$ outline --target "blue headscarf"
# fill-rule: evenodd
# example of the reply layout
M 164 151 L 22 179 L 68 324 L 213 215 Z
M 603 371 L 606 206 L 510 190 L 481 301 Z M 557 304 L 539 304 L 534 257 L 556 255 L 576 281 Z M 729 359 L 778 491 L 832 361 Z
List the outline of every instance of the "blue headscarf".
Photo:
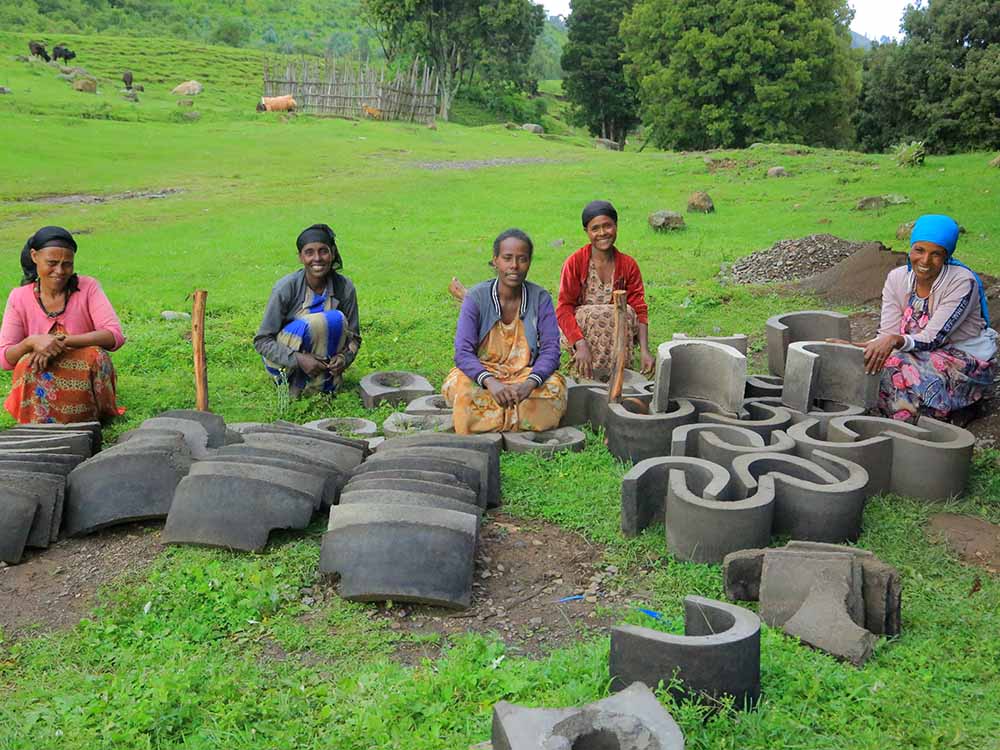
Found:
M 981 314 L 987 326 L 990 325 L 987 300 L 983 283 L 975 272 L 953 256 L 956 248 L 960 232 L 960 227 L 952 218 L 944 215 L 927 214 L 919 217 L 915 223 L 910 236 L 910 246 L 917 242 L 929 242 L 944 248 L 947 253 L 946 264 L 959 266 L 968 270 L 973 274 L 978 287 Z M 907 261 L 907 269 L 913 270 L 908 256 Z

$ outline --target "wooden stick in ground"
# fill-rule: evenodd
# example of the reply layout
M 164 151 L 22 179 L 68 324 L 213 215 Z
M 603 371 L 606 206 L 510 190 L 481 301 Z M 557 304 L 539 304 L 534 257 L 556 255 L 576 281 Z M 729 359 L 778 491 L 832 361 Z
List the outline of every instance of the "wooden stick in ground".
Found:
M 205 318 L 207 291 L 203 290 L 195 290 L 194 295 L 192 318 L 192 337 L 196 398 L 196 408 L 200 411 L 209 411 L 207 384 L 207 366 L 205 348 Z
M 627 292 L 623 290 L 618 290 L 613 292 L 612 304 L 614 305 L 614 336 L 613 340 L 614 362 L 610 380 L 608 397 L 609 403 L 621 403 L 625 368 L 626 364 L 626 353 L 628 348 L 627 333 Z

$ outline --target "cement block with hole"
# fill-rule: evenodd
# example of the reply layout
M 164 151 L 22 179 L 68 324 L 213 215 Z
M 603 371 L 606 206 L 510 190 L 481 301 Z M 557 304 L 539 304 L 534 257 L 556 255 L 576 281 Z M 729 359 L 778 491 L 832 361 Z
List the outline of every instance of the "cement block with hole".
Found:
M 162 417 L 156 417 L 144 421 L 140 426 L 139 430 L 148 429 L 171 430 L 182 434 L 192 457 L 197 460 L 209 456 L 208 443 L 208 434 L 205 428 L 199 422 L 189 419 Z
M 494 705 L 491 740 L 493 750 L 684 750 L 684 738 L 680 728 L 659 702 L 651 689 L 642 683 L 634 683 L 627 688 L 610 697 L 576 708 L 528 708 L 501 701 Z
M 303 428 L 315 429 L 349 437 L 356 436 L 360 438 L 376 437 L 379 433 L 378 425 L 370 420 L 358 418 L 324 418 L 302 424 Z
M 404 478 L 390 474 L 386 476 L 377 476 L 379 472 L 360 475 L 348 481 L 343 490 L 344 493 L 361 490 L 371 490 L 380 492 L 389 491 L 406 491 L 437 495 L 478 507 L 478 496 L 467 487 L 459 486 L 450 475 L 438 474 L 444 480 L 438 481 L 424 479 Z M 436 474 L 432 472 L 422 472 L 427 475 Z
M 478 518 L 473 514 L 450 510 L 399 505 L 355 504 L 331 508 L 328 529 L 323 538 L 319 568 L 322 573 L 340 575 L 338 593 L 343 598 L 356 601 L 397 601 L 414 602 L 461 609 L 470 606 L 476 545 L 478 538 Z
M 875 408 L 878 398 L 879 376 L 866 374 L 864 370 L 864 350 L 853 345 L 802 341 L 790 345 L 787 350 L 782 395 L 782 401 L 785 406 L 803 412 L 809 412 L 816 400 L 832 401 L 866 409 Z
M 406 414 L 427 415 L 451 415 L 453 410 L 448 404 L 444 396 L 440 394 L 433 394 L 414 399 L 408 403 L 405 410 Z
M 780 430 L 787 433 L 793 423 L 791 411 L 785 408 L 758 403 L 745 404 L 747 418 L 737 418 L 717 413 L 708 412 L 699 414 L 698 419 L 699 423 L 720 424 L 752 430 L 768 441 L 775 430 Z
M 368 374 L 361 378 L 359 386 L 365 408 L 371 409 L 383 402 L 387 402 L 391 404 L 405 404 L 423 396 L 434 395 L 436 391 L 425 377 L 417 374 L 403 371 L 382 371 Z
M 436 508 L 471 514 L 479 519 L 484 511 L 476 502 L 470 503 L 447 496 L 430 490 L 425 492 L 414 490 L 370 489 L 355 487 L 348 487 L 342 492 L 339 507 L 356 504 L 377 505 L 401 505 L 424 508 Z
M 579 429 L 572 427 L 561 427 L 552 430 L 541 432 L 507 432 L 503 434 L 505 449 L 512 453 L 536 453 L 548 458 L 560 452 L 576 452 L 583 451 L 586 446 L 586 435 Z
M 163 418 L 187 419 L 195 421 L 202 425 L 205 429 L 208 437 L 206 445 L 210 448 L 218 448 L 225 444 L 226 423 L 222 417 L 214 413 L 192 409 L 177 409 L 164 412 L 156 416 Z
M 0 488 L 0 561 L 12 565 L 20 562 L 39 507 L 39 500 L 32 494 L 9 486 Z
M 454 426 L 451 414 L 415 414 L 403 412 L 396 412 L 387 417 L 382 425 L 382 433 L 388 440 L 409 435 L 427 432 L 437 433 L 441 432 L 445 433 L 454 432 Z
M 769 370 L 772 375 L 785 376 L 787 350 L 792 343 L 803 341 L 822 341 L 829 339 L 851 340 L 850 320 L 846 315 L 831 311 L 800 311 L 773 316 L 766 323 L 766 338 Z
M 651 525 L 664 522 L 664 512 L 667 496 L 667 487 L 670 471 L 676 469 L 690 474 L 687 481 L 690 491 L 704 498 L 717 499 L 728 494 L 730 478 L 728 469 L 697 458 L 685 457 L 656 457 L 640 461 L 624 475 L 621 488 L 621 531 L 627 537 L 634 537 Z
M 736 413 L 740 411 L 744 396 L 746 373 L 746 357 L 729 346 L 708 341 L 671 341 L 659 345 L 657 351 L 655 377 L 656 386 L 652 401 L 652 412 L 664 411 L 668 402 L 680 398 L 704 399 L 715 404 L 724 412 Z
M 641 414 L 632 412 L 625 404 L 606 404 L 606 422 L 605 427 L 608 451 L 621 461 L 636 463 L 652 458 L 670 455 L 671 437 L 678 428 L 695 422 L 697 416 L 693 406 L 687 399 L 679 399 L 670 403 L 662 413 Z
M 314 509 L 314 497 L 288 486 L 252 478 L 214 475 L 194 475 L 186 477 L 178 484 L 163 532 L 163 543 L 218 547 L 249 552 L 262 552 L 272 531 L 286 529 L 304 529 L 310 522 Z
M 192 466 L 188 476 L 199 476 L 203 475 L 252 479 L 286 487 L 311 497 L 315 511 L 320 508 L 323 500 L 325 485 L 324 479 L 318 475 L 279 466 L 262 464 L 256 466 L 238 462 L 230 462 L 224 456 L 209 460 L 199 461 Z
M 634 682 L 668 685 L 675 676 L 684 684 L 674 692 L 676 700 L 689 699 L 716 704 L 725 696 L 732 696 L 736 709 L 751 709 L 757 704 L 760 694 L 760 620 L 756 614 L 741 607 L 696 596 L 685 596 L 684 601 L 685 635 L 675 635 L 647 628 L 628 625 L 612 626 L 609 665 L 612 690 L 619 690 Z
M 674 333 L 672 337 L 672 341 L 708 341 L 732 347 L 745 356 L 747 355 L 748 341 L 746 334 L 733 334 L 729 336 L 690 336 L 684 333 Z

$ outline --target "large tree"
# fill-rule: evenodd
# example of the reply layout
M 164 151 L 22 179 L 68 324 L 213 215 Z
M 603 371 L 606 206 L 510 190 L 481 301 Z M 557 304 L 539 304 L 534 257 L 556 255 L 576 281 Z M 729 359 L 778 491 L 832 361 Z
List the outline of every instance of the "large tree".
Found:
M 617 30 L 622 17 L 632 6 L 634 0 L 573 0 L 568 21 L 568 40 L 562 54 L 563 84 L 564 93 L 575 106 L 577 121 L 588 128 L 591 134 L 616 141 L 623 145 L 628 131 L 638 123 L 638 101 L 633 87 L 626 81 L 621 56 L 625 48 Z
M 1000 148 L 1000 4 L 993 0 L 935 0 L 927 6 L 909 7 L 903 18 L 903 41 L 875 47 L 866 58 L 857 122 L 859 141 L 868 150 L 883 150 L 895 143 L 917 138 L 925 140 L 929 148 L 936 151 Z
M 629 78 L 638 86 L 642 116 L 658 146 L 672 148 L 742 147 L 754 141 L 788 141 L 826 145 L 844 145 L 851 140 L 850 116 L 858 93 L 858 70 L 850 49 L 849 23 L 853 15 L 845 0 L 638 0 L 621 25 Z
M 529 0 L 496 0 L 482 3 L 477 0 L 363 0 L 363 12 L 370 21 L 386 52 L 415 54 L 429 60 L 437 71 L 441 85 L 441 117 L 448 119 L 452 103 L 461 86 L 481 67 L 504 79 L 515 79 L 525 71 L 536 39 L 544 22 L 544 9 Z

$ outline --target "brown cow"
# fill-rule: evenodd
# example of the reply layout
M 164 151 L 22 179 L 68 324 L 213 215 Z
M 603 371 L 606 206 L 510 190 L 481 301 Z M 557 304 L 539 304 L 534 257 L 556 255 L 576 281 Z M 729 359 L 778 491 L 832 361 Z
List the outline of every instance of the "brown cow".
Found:
M 295 112 L 297 105 L 291 94 L 273 97 L 262 97 L 256 107 L 256 111 L 261 112 L 272 112 L 276 111 L 287 112 Z
M 122 80 L 125 86 L 126 90 L 132 90 L 133 86 L 133 73 L 129 70 L 125 70 L 122 76 Z
M 28 45 L 31 56 L 42 57 L 47 63 L 51 59 L 46 50 L 44 44 L 33 41 L 30 41 Z

